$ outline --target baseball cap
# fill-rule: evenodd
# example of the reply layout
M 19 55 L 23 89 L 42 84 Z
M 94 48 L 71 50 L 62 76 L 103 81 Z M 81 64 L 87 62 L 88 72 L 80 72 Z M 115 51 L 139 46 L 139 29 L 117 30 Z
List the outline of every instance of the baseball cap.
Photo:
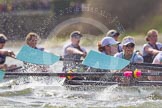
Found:
M 127 37 L 125 37 L 122 41 L 122 45 L 127 45 L 131 43 L 135 44 L 135 42 L 133 38 L 129 36 Z
M 70 35 L 71 38 L 76 37 L 77 38 L 81 38 L 82 37 L 82 33 L 81 35 L 80 31 L 73 31 Z
M 113 37 L 117 35 L 118 36 L 121 34 L 115 30 L 111 29 L 113 30 L 110 30 L 108 31 L 106 36 L 111 37 Z
M 7 41 L 7 37 L 3 34 L 0 34 L 0 43 L 5 43 Z
M 104 37 L 101 41 L 101 46 L 111 45 L 109 46 L 114 45 L 115 45 L 119 43 L 120 42 L 115 41 L 114 38 L 110 37 Z

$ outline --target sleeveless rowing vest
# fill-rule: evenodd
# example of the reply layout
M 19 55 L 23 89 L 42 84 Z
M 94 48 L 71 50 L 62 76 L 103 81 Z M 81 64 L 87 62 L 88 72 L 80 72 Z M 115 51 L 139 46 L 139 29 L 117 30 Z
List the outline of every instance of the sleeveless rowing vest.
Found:
M 6 56 L 2 55 L 0 55 L 0 64 L 4 64 L 6 60 Z
M 152 63 L 154 58 L 155 58 L 155 55 L 150 54 L 145 51 L 144 48 L 147 47 L 147 46 L 157 50 L 161 50 L 160 49 L 162 46 L 162 44 L 160 43 L 156 43 L 155 47 L 153 47 L 149 42 L 148 44 L 144 44 L 143 49 L 143 56 L 144 62 L 148 63 Z
M 122 48 L 122 44 L 120 44 L 122 43 L 118 44 L 117 48 L 118 52 L 122 52 L 123 51 Z
M 76 46 L 72 44 L 68 44 L 70 45 L 66 45 L 64 48 L 64 56 L 63 67 L 64 65 L 63 70 L 65 70 L 70 67 L 71 69 L 72 65 L 74 67 L 81 63 L 81 62 L 78 61 L 80 60 L 82 56 L 78 54 L 70 54 L 65 50 L 70 47 L 73 48 L 75 48 L 83 52 L 85 52 L 87 51 L 83 48 L 79 46 Z
M 44 51 L 44 48 L 40 48 L 36 47 L 33 49 L 37 49 L 41 51 Z

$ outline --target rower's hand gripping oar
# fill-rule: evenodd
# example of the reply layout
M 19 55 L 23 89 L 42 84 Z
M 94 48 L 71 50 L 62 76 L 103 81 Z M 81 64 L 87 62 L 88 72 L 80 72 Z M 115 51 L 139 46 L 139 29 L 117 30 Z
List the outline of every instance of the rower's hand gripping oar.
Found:
M 26 62 L 33 63 L 31 64 L 46 65 L 51 65 L 55 63 L 60 60 L 60 57 L 51 53 L 46 52 L 35 49 L 30 47 L 26 45 L 24 45 L 20 50 L 16 57 L 16 59 Z

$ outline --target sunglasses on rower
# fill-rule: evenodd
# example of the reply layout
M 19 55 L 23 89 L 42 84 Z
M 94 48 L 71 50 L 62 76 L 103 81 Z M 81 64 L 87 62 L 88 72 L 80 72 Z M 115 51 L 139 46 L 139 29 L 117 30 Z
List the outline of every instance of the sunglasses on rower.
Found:
M 107 45 L 105 46 L 112 47 L 110 46 L 117 47 L 117 44 L 112 44 L 114 45 Z

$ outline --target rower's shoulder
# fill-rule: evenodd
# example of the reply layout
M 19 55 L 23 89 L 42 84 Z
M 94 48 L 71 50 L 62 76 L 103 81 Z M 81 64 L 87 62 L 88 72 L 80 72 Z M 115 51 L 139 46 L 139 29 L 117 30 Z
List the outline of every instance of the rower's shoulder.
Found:
M 123 52 L 119 52 L 115 54 L 114 57 L 118 57 L 122 58 Z

